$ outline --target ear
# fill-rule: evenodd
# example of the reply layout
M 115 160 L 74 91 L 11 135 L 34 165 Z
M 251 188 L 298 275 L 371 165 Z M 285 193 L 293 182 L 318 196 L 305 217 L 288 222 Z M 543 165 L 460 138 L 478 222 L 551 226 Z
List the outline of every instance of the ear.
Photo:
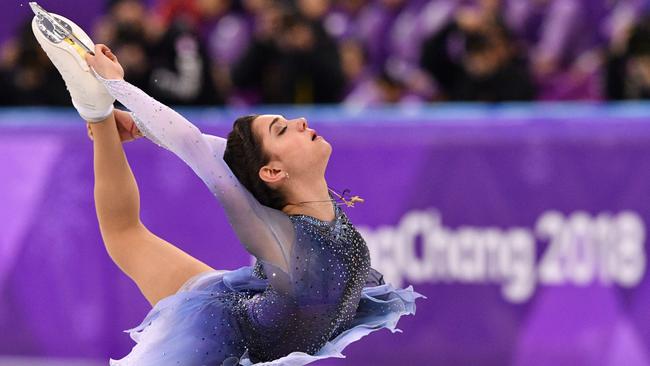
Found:
M 272 184 L 276 184 L 282 181 L 286 176 L 284 171 L 280 167 L 276 166 L 268 165 L 264 165 L 266 166 L 261 167 L 258 174 L 261 180 L 267 183 Z

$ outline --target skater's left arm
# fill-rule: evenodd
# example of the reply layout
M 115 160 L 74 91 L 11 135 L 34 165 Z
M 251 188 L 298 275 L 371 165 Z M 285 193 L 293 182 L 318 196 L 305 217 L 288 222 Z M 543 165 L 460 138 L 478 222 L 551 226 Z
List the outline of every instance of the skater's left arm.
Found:
M 210 145 L 202 141 L 202 133 L 198 128 L 178 113 L 148 95 L 140 89 L 124 80 L 124 71 L 117 58 L 106 45 L 98 44 L 95 48 L 95 55 L 86 54 L 86 60 L 94 71 L 97 77 L 104 85 L 110 94 L 131 111 L 137 127 L 142 134 L 157 144 L 175 153 L 187 162 L 193 154 L 209 154 L 211 150 Z

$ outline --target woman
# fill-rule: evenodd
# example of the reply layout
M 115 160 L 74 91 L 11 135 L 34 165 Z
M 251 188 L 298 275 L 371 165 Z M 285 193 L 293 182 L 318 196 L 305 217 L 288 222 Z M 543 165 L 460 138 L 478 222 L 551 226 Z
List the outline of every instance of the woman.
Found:
M 118 266 L 135 281 L 153 308 L 140 326 L 129 331 L 137 344 L 130 354 L 111 365 L 246 365 L 268 362 L 275 365 L 302 365 L 320 358 L 343 357 L 340 352 L 346 345 L 375 330 L 385 327 L 394 330 L 400 315 L 414 313 L 417 294 L 411 289 L 394 289 L 381 281 L 381 275 L 371 269 L 367 246 L 330 195 L 324 177 L 331 146 L 301 119 L 288 120 L 278 115 L 247 116 L 237 119 L 227 140 L 204 134 L 181 116 L 122 79 L 125 71 L 105 45 L 94 46 L 94 54 L 84 53 L 65 42 L 54 43 L 40 35 L 36 26 L 34 33 L 68 85 L 75 106 L 88 122 L 94 146 L 96 208 L 102 236 L 109 253 Z M 133 122 L 145 136 L 179 156 L 195 171 L 221 203 L 240 241 L 258 260 L 255 268 L 245 267 L 232 271 L 217 271 L 154 235 L 139 220 L 139 191 L 120 143 L 133 138 Z M 112 96 L 132 111 L 133 118 L 125 112 L 112 111 Z M 104 87 L 90 84 L 97 82 L 79 59 L 82 54 Z M 83 43 L 93 44 L 72 22 L 72 28 Z

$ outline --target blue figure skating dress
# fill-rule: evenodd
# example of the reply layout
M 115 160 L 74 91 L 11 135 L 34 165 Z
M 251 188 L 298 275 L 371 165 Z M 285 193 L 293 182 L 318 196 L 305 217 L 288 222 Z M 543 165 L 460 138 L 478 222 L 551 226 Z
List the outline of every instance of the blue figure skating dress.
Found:
M 231 271 L 214 271 L 203 273 L 191 279 L 175 294 L 159 301 L 140 325 L 128 331 L 137 344 L 128 355 L 120 360 L 111 360 L 111 366 L 154 366 L 181 365 L 188 366 L 247 365 L 303 365 L 322 358 L 343 357 L 341 352 L 348 344 L 382 327 L 395 331 L 397 322 L 402 315 L 415 313 L 415 298 L 422 297 L 411 289 L 396 289 L 382 281 L 381 274 L 371 268 L 367 245 L 341 209 L 331 200 L 335 219 L 328 222 L 304 215 L 291 215 L 262 205 L 240 184 L 223 159 L 226 139 L 203 134 L 192 124 L 177 113 L 147 95 L 136 87 L 122 80 L 102 80 L 111 94 L 131 111 L 138 128 L 146 137 L 177 155 L 195 171 L 223 206 L 230 223 L 244 247 L 258 259 L 256 265 Z

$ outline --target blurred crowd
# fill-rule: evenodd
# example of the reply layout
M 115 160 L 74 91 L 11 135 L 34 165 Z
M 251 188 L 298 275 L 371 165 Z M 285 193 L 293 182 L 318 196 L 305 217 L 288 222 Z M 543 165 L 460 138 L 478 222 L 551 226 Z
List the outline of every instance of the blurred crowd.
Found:
M 126 79 L 165 103 L 176 105 L 249 105 L 265 103 L 341 103 L 360 106 L 369 106 L 387 103 L 409 103 L 445 101 L 611 100 L 650 98 L 650 17 L 646 16 L 648 0 L 218 0 L 109 0 L 105 11 L 89 32 L 96 43 L 109 44 L 126 70 Z M 61 79 L 34 39 L 29 24 L 25 24 L 12 39 L 3 45 L 0 60 L 0 103 L 4 105 L 70 105 Z

